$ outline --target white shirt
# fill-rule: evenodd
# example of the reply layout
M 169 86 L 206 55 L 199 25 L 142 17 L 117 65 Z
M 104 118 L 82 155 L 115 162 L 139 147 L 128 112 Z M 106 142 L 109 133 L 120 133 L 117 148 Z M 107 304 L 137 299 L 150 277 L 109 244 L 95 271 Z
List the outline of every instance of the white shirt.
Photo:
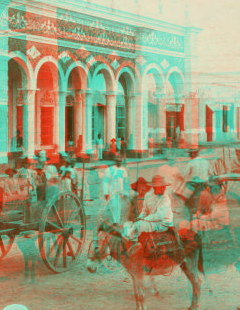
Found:
M 103 194 L 106 195 L 113 194 L 116 192 L 120 192 L 122 193 L 129 190 L 129 180 L 128 182 L 129 177 L 127 172 L 125 168 L 123 167 L 118 167 L 115 165 L 106 169 L 104 174 L 103 181 Z
M 155 195 L 153 189 L 151 189 L 146 195 L 144 200 L 143 207 L 142 211 L 139 217 L 142 218 L 147 221 L 154 222 L 160 222 L 162 225 L 167 226 L 173 226 L 173 220 L 172 205 L 171 200 L 166 192 L 162 195 Z

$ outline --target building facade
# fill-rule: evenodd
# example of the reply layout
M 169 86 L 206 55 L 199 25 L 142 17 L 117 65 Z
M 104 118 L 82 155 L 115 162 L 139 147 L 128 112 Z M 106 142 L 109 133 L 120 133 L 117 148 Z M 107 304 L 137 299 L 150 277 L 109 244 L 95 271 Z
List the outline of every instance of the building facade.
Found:
M 112 11 L 97 5 L 89 7 L 86 2 L 74 1 L 42 2 L 21 1 L 15 2 L 3 1 L 1 5 L 0 100 L 0 155 L 2 163 L 7 162 L 12 140 L 18 129 L 22 135 L 25 152 L 31 157 L 36 150 L 42 149 L 58 151 L 72 150 L 80 155 L 92 155 L 98 134 L 102 136 L 105 150 L 108 150 L 112 139 L 118 140 L 123 136 L 128 143 L 128 157 L 143 157 L 148 155 L 148 134 L 152 134 L 156 146 L 165 138 L 173 139 L 176 134 L 176 128 L 179 126 L 186 142 L 192 144 L 210 140 L 206 128 L 206 105 L 200 103 L 204 96 L 198 89 L 197 60 L 197 35 L 202 30 L 188 24 L 181 26 L 141 17 L 120 11 Z

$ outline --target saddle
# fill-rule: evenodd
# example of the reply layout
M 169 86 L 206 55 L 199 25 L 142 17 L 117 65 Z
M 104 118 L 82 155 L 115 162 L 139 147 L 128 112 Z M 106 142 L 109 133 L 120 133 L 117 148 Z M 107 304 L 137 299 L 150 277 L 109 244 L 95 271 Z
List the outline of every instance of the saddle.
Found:
M 169 227 L 167 231 L 163 232 L 144 232 L 139 236 L 139 241 L 142 245 L 144 249 L 143 261 L 144 263 L 144 268 L 147 273 L 151 273 L 154 268 L 155 273 L 159 275 L 164 274 L 168 274 L 172 272 L 175 263 L 181 263 L 183 259 L 183 245 L 177 233 L 173 227 Z
M 173 227 L 169 227 L 167 231 L 163 232 L 143 232 L 139 237 L 139 241 L 142 245 L 144 248 L 144 257 L 148 259 L 157 259 L 162 256 L 165 255 L 170 255 L 174 252 L 178 251 L 183 248 L 181 241 Z

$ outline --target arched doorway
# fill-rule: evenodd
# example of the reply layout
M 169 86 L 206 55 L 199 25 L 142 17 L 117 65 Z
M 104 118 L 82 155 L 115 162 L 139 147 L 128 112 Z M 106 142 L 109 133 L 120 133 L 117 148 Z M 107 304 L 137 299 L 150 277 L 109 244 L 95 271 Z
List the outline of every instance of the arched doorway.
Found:
M 106 141 L 106 117 L 105 119 L 106 111 L 106 90 L 107 88 L 105 79 L 104 74 L 104 72 L 100 71 L 93 77 L 92 82 L 94 93 L 93 103 L 92 108 L 92 133 L 91 131 L 92 144 L 95 149 L 96 145 L 96 142 L 99 134 L 101 134 L 101 137 L 105 145 Z
M 91 138 L 92 146 L 96 151 L 96 145 L 98 134 L 100 134 L 103 141 L 103 150 L 108 152 L 107 153 L 103 152 L 104 156 L 108 153 L 110 147 L 111 139 L 116 137 L 116 100 L 114 92 L 114 76 L 111 68 L 105 63 L 99 61 L 99 63 L 94 71 L 92 75 L 90 87 L 93 93 L 93 97 L 91 109 L 91 113 L 92 117 L 90 122 L 91 124 Z
M 117 88 L 116 111 L 116 134 L 117 146 L 119 150 L 121 147 L 121 139 L 124 139 L 127 144 L 128 151 L 134 149 L 133 140 L 133 136 L 135 131 L 134 128 L 134 122 L 135 116 L 133 110 L 133 103 L 134 97 L 131 96 L 134 95 L 134 83 L 135 83 L 133 70 L 129 67 L 125 67 L 120 74 L 118 80 Z
M 27 89 L 28 81 L 27 72 L 27 68 L 23 68 L 21 64 L 15 59 L 13 58 L 8 61 L 8 116 L 8 132 L 9 148 L 11 152 L 15 152 L 16 148 L 20 151 L 22 146 L 24 151 L 28 152 L 28 126 L 25 118 L 25 125 L 24 122 L 24 104 L 26 110 L 27 97 L 23 94 Z
M 146 92 L 145 97 L 146 95 L 147 113 L 146 117 L 148 121 L 147 133 L 146 134 L 149 142 L 153 143 L 154 148 L 158 148 L 162 141 L 162 139 L 166 137 L 165 120 L 165 109 L 163 97 L 164 87 L 164 77 L 162 72 L 159 67 L 155 65 L 151 65 L 149 69 L 147 69 L 144 78 L 144 85 Z
M 179 72 L 173 71 L 171 73 L 166 81 L 165 89 L 166 101 L 166 138 L 172 142 L 180 142 L 184 135 L 184 103 L 183 99 L 184 95 L 184 86 L 182 78 Z
M 36 128 L 37 128 L 35 137 L 36 145 L 36 149 L 54 149 L 58 148 L 59 144 L 59 122 L 58 99 L 59 84 L 58 69 L 54 64 L 50 62 L 45 62 L 41 67 L 38 72 L 37 81 L 37 87 L 39 90 L 36 97 L 35 116 Z

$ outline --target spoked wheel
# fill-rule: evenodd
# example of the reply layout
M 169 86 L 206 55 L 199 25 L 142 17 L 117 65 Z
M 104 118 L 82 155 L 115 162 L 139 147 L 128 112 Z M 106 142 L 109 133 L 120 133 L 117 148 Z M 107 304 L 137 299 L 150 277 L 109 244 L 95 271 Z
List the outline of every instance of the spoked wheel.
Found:
M 53 198 L 48 204 L 43 213 L 39 228 L 39 248 L 41 256 L 44 262 L 49 269 L 56 273 L 60 273 L 71 269 L 78 261 L 85 241 L 86 229 L 85 213 L 81 203 L 77 196 L 71 192 L 62 192 L 53 197 Z
M 13 244 L 15 239 L 15 235 L 10 231 L 12 230 L 6 230 L 5 232 L 3 231 L 1 232 L 0 237 L 0 260 L 1 260 L 7 255 L 11 248 Z
M 112 258 L 111 254 L 111 250 L 115 250 L 113 248 L 120 253 L 116 255 L 120 256 L 123 250 L 121 246 L 121 238 L 119 238 L 118 242 L 111 240 L 109 244 L 106 245 L 107 249 L 103 250 L 100 243 L 99 245 L 98 234 L 102 231 L 108 232 L 108 228 L 113 227 L 113 223 L 116 223 L 118 220 L 118 213 L 115 209 L 119 208 L 120 230 L 123 223 L 129 220 L 129 214 L 134 213 L 136 209 L 133 199 L 128 195 L 122 195 L 119 193 L 115 193 L 117 194 L 111 196 L 104 206 L 100 211 L 98 215 L 97 222 L 97 226 L 94 232 L 94 240 L 96 240 L 94 250 L 95 248 L 95 254 L 98 259 L 100 264 L 109 272 L 116 272 L 116 270 L 120 271 L 120 264 L 116 260 Z M 104 252 L 109 254 L 107 255 L 100 255 Z M 101 250 L 99 254 L 99 249 Z

